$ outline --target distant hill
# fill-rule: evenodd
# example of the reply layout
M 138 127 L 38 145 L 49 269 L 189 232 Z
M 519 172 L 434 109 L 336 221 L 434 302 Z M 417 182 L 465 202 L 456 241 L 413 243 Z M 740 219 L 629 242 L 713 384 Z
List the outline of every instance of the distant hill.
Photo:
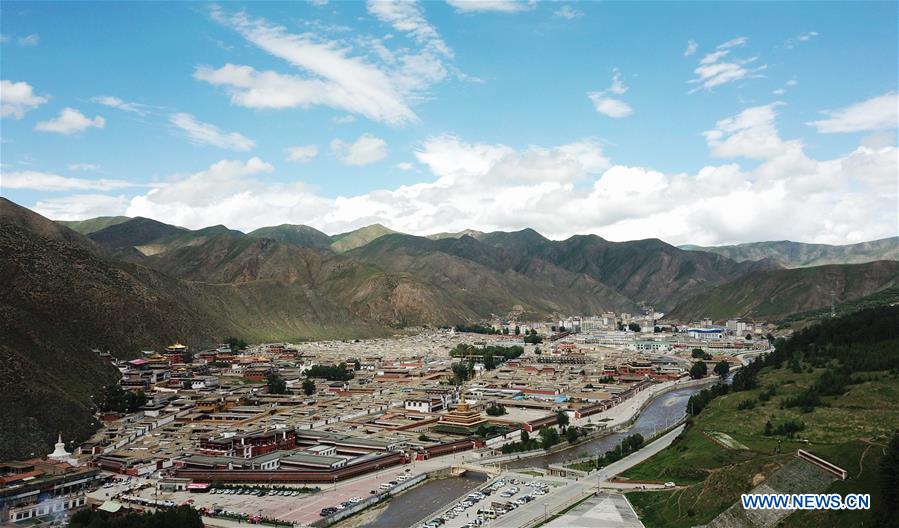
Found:
M 716 253 L 737 261 L 756 261 L 764 259 L 772 259 L 789 268 L 816 266 L 830 264 L 849 264 L 869 262 L 880 260 L 899 260 L 899 236 L 866 242 L 847 245 L 812 244 L 788 241 L 758 242 L 727 246 L 708 247 L 696 246 L 681 246 L 682 249 Z
M 476 239 L 481 239 L 486 233 L 476 230 L 471 229 L 467 229 L 462 231 L 453 233 L 449 232 L 438 233 L 430 235 L 426 235 L 428 239 L 438 240 L 446 238 L 460 238 L 463 236 L 469 236 Z
M 363 246 L 385 235 L 396 233 L 396 232 L 380 224 L 374 224 L 356 230 L 331 236 L 332 241 L 331 248 L 334 252 L 342 253 Z
M 531 228 L 516 232 L 497 232 L 484 234 L 480 239 L 486 244 L 502 248 L 522 257 L 538 258 L 571 272 L 584 274 L 606 285 L 635 302 L 650 304 L 661 310 L 668 310 L 679 302 L 704 289 L 731 280 L 754 270 L 781 267 L 772 261 L 738 263 L 725 257 L 710 253 L 683 250 L 657 239 L 622 242 L 609 242 L 595 235 L 577 235 L 562 241 L 548 240 Z
M 395 234 L 384 236 L 346 254 L 351 257 L 374 265 L 382 269 L 411 275 L 442 290 L 450 297 L 483 317 L 493 314 L 504 314 L 514 307 L 520 307 L 529 317 L 545 317 L 559 313 L 599 313 L 609 310 L 633 310 L 637 307 L 631 300 L 591 277 L 565 270 L 545 261 L 519 257 L 500 248 L 493 247 L 468 236 L 436 240 L 408 235 Z
M 124 216 L 102 216 L 89 219 L 77 221 L 57 221 L 57 222 L 83 235 L 87 235 L 113 225 L 119 224 L 130 220 L 130 217 Z
M 248 235 L 257 238 L 267 238 L 293 244 L 304 247 L 325 249 L 330 247 L 332 240 L 330 236 L 309 226 L 303 225 L 282 224 L 278 226 L 264 227 L 250 232 Z
M 192 230 L 167 224 L 147 218 L 137 217 L 118 224 L 113 225 L 90 234 L 89 238 L 106 247 L 118 251 L 117 255 L 121 257 L 129 254 L 125 251 L 137 252 L 141 255 L 148 256 L 166 252 L 180 247 L 200 244 L 219 235 L 244 236 L 241 232 L 229 229 L 221 225 L 211 226 L 196 230 Z
M 670 318 L 685 321 L 691 321 L 706 317 L 718 320 L 740 317 L 777 320 L 792 314 L 830 306 L 832 299 L 837 304 L 863 298 L 895 286 L 899 285 L 899 261 L 878 261 L 863 264 L 829 265 L 806 268 L 757 271 L 703 292 L 683 302 L 668 314 Z

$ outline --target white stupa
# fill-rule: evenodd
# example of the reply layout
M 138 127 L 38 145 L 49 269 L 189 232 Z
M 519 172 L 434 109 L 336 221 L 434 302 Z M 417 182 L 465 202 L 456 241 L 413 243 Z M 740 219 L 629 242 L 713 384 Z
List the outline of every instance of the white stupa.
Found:
M 70 453 L 66 451 L 65 444 L 62 440 L 60 432 L 56 445 L 53 453 L 49 454 L 47 458 L 54 460 L 68 463 L 74 465 L 78 464 L 72 457 Z

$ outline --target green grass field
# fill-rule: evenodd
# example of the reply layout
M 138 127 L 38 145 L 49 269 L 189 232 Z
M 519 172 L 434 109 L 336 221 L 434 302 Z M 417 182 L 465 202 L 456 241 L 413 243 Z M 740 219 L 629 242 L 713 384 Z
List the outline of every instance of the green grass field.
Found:
M 635 492 L 627 494 L 647 527 L 685 527 L 708 522 L 795 455 L 796 449 L 801 448 L 819 455 L 847 470 L 851 478 L 832 484 L 832 492 L 867 492 L 875 487 L 871 484 L 876 475 L 876 461 L 882 454 L 889 437 L 899 426 L 899 376 L 887 372 L 855 374 L 868 381 L 850 385 L 844 395 L 824 397 L 827 406 L 816 408 L 812 413 L 803 413 L 796 409 L 780 409 L 782 399 L 798 394 L 811 385 L 824 369 L 805 370 L 798 374 L 785 367 L 780 369 L 765 369 L 759 377 L 759 389 L 725 395 L 714 400 L 672 446 L 620 476 L 630 479 L 661 482 L 672 481 L 687 487 L 673 491 Z M 866 521 L 867 512 L 804 512 L 787 518 L 783 526 L 857 526 Z M 788 420 L 802 421 L 806 427 L 792 439 L 763 435 L 764 423 L 769 420 L 776 425 Z M 749 449 L 730 449 L 716 442 L 710 432 L 724 433 Z M 758 401 L 758 395 L 771 385 L 776 386 L 776 394 L 767 402 Z M 738 410 L 738 404 L 747 399 L 757 400 L 754 409 Z M 780 453 L 775 452 L 780 440 Z

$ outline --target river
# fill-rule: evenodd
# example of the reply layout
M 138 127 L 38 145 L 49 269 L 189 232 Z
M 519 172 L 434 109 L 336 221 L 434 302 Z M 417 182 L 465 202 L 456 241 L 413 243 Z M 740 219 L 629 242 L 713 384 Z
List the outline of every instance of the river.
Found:
M 676 389 L 656 397 L 640 414 L 635 422 L 626 431 L 613 433 L 603 436 L 569 449 L 541 456 L 522 459 L 501 464 L 505 468 L 519 468 L 537 467 L 544 468 L 552 464 L 562 463 L 588 455 L 595 455 L 612 449 L 624 438 L 632 434 L 638 433 L 647 439 L 677 421 L 684 415 L 689 397 L 710 385 L 704 385 Z
M 387 506 L 375 519 L 359 526 L 359 528 L 393 528 L 407 526 L 437 511 L 488 480 L 487 474 L 468 472 L 463 476 L 431 480 L 427 480 L 422 484 L 390 500 Z

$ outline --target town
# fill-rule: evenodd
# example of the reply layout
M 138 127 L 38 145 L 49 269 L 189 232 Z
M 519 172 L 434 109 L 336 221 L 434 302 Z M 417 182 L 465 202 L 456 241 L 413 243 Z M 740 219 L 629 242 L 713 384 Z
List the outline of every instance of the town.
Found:
M 188 504 L 199 511 L 208 525 L 240 521 L 289 526 L 330 526 L 427 481 L 469 473 L 487 477 L 461 501 L 440 518 L 442 524 L 461 514 L 469 526 L 502 521 L 502 512 L 526 505 L 537 495 L 555 495 L 564 504 L 567 472 L 535 467 L 526 474 L 508 473 L 504 460 L 526 468 L 528 457 L 552 451 L 573 450 L 632 422 L 653 398 L 677 387 L 707 384 L 769 349 L 775 325 L 734 320 L 715 326 L 709 319 L 682 326 L 647 308 L 642 314 L 615 313 L 537 322 L 518 321 L 516 314 L 477 324 L 409 332 L 391 338 L 249 345 L 235 338 L 213 349 L 195 350 L 176 342 L 162 350 L 140 350 L 135 359 L 121 361 L 102 351 L 95 351 L 121 371 L 120 381 L 92 396 L 101 427 L 90 440 L 74 447 L 61 439 L 49 457 L 4 463 L 0 475 L 3 523 L 66 518 L 78 509 L 92 507 L 111 513 Z M 467 512 L 487 492 L 501 490 L 505 501 Z M 680 422 L 672 418 L 659 433 L 665 433 Z M 533 507 L 534 515 L 545 515 L 544 509 Z M 412 512 L 426 518 L 434 511 Z

